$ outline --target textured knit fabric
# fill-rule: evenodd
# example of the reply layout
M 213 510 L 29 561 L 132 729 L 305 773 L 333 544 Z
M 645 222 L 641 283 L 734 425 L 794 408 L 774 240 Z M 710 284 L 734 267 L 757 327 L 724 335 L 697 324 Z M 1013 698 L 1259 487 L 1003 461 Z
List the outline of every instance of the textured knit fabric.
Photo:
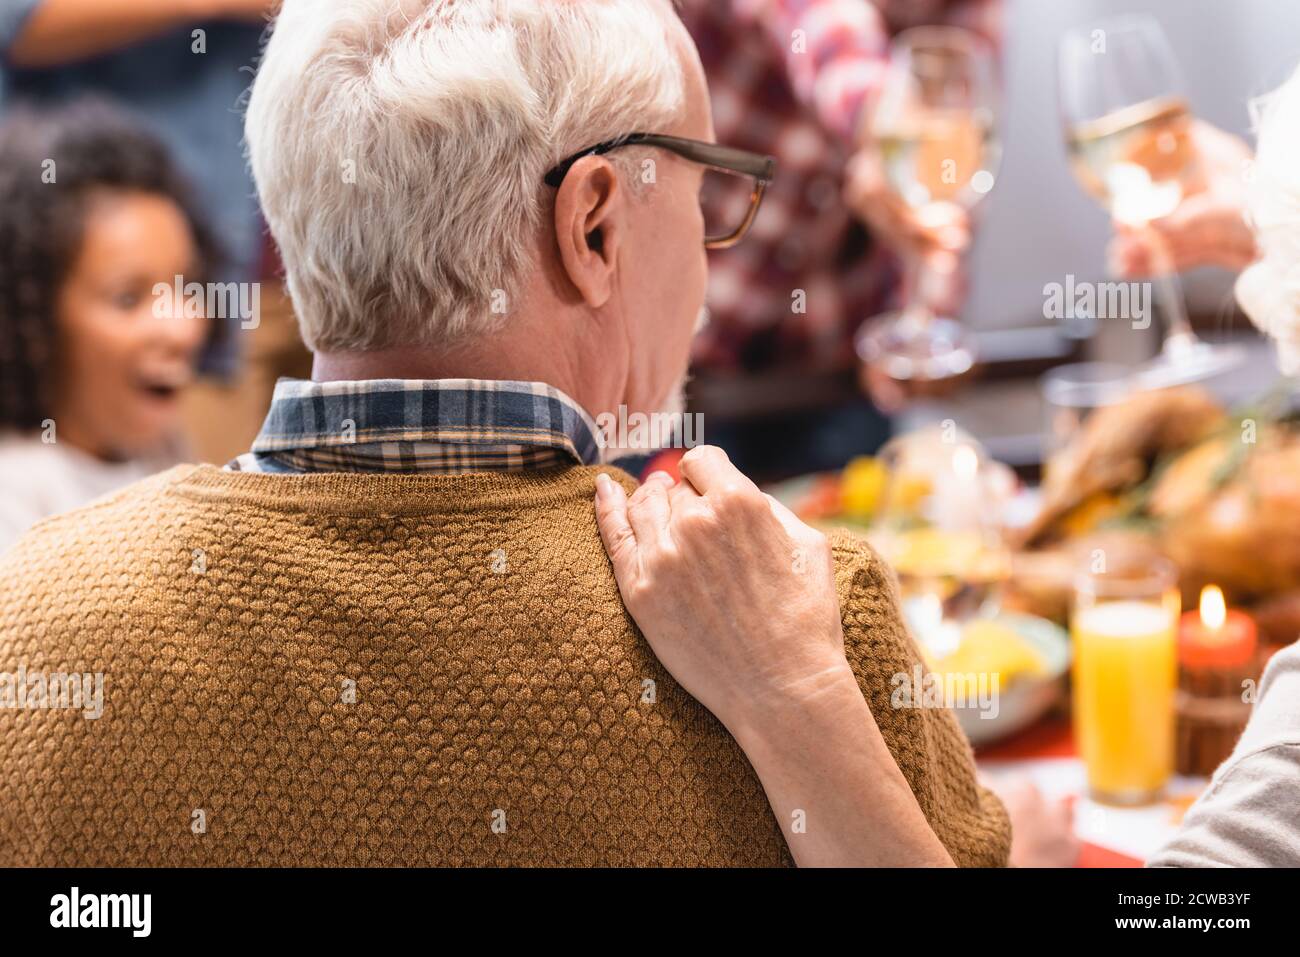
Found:
M 181 465 L 90 506 L 40 522 L 0 562 L 0 671 L 104 673 L 103 715 L 94 721 L 74 709 L 0 708 L 0 865 L 789 865 L 792 860 L 754 772 L 724 728 L 664 672 L 623 608 L 594 523 L 594 468 L 454 477 L 347 473 L 281 476 Z M 1010 828 L 1001 805 L 976 783 L 970 748 L 947 711 L 890 709 L 891 675 L 910 670 L 918 654 L 900 621 L 891 577 L 865 545 L 840 537 L 835 545 L 847 651 L 882 733 L 936 833 L 960 865 L 999 865 L 1007 860 Z
M 277 382 L 266 420 L 250 450 L 227 465 L 232 470 L 287 473 L 330 471 L 407 472 L 447 474 L 556 468 L 575 463 L 596 464 L 601 458 L 598 430 L 590 415 L 560 390 L 544 383 L 471 379 L 412 380 L 386 379 L 319 382 L 285 378 Z

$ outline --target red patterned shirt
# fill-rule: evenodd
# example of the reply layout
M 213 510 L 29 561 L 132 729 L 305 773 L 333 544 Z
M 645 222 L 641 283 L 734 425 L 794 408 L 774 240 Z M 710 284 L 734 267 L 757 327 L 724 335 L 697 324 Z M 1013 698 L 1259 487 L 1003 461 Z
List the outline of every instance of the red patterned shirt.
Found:
M 681 0 L 680 12 L 697 45 L 709 80 L 717 142 L 777 156 L 779 168 L 749 235 L 735 248 L 710 253 L 709 303 L 712 321 L 697 343 L 696 364 L 715 369 L 761 369 L 790 363 L 828 369 L 850 363 L 852 334 L 862 322 L 890 305 L 899 272 L 893 260 L 850 215 L 841 199 L 844 172 L 863 107 L 884 78 L 893 30 L 919 22 L 960 19 L 989 33 L 998 0 L 906 0 Z

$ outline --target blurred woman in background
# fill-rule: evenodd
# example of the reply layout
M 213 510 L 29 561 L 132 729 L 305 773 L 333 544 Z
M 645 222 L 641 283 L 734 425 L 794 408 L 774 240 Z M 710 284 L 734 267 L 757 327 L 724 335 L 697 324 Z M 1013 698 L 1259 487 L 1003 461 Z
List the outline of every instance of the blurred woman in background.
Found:
M 164 146 L 101 104 L 87 102 L 40 114 L 16 110 L 0 127 L 0 550 L 40 518 L 74 507 L 178 461 L 183 447 L 177 435 L 180 391 L 192 380 L 199 351 L 221 329 L 181 303 L 155 295 L 155 286 L 202 281 L 221 258 Z

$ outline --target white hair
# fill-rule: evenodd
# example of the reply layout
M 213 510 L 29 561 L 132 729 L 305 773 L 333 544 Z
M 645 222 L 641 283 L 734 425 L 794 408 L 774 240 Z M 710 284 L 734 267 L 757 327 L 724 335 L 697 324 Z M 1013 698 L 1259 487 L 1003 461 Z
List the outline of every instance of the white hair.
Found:
M 1253 103 L 1259 140 L 1247 190 L 1247 216 L 1255 231 L 1261 258 L 1239 276 L 1235 288 L 1238 301 L 1253 323 L 1276 341 L 1281 369 L 1287 375 L 1300 374 L 1300 161 L 1300 68 L 1280 88 Z
M 408 345 L 436 345 L 498 328 L 522 279 L 535 264 L 553 191 L 543 184 L 544 173 L 564 157 L 604 140 L 639 130 L 663 131 L 681 114 L 685 79 L 670 33 L 671 7 L 656 0 L 285 0 L 252 89 L 246 122 L 250 159 L 265 215 L 281 252 L 304 340 L 312 350 L 357 351 Z

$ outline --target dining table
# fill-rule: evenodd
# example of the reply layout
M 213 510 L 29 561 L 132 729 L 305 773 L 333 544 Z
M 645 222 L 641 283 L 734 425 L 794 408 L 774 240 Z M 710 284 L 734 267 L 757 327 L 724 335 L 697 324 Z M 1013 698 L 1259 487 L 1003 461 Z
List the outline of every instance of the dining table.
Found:
M 1070 717 L 1058 710 L 1009 738 L 975 749 L 976 761 L 982 776 L 992 783 L 1027 778 L 1049 799 L 1064 797 L 1072 802 L 1074 829 L 1082 845 L 1077 867 L 1089 868 L 1134 868 L 1143 866 L 1144 861 L 1173 837 L 1184 814 L 1208 783 L 1208 778 L 1174 775 L 1167 784 L 1163 798 L 1154 803 L 1137 807 L 1121 807 L 1098 802 L 1089 797 L 1084 764 L 1076 749 Z

